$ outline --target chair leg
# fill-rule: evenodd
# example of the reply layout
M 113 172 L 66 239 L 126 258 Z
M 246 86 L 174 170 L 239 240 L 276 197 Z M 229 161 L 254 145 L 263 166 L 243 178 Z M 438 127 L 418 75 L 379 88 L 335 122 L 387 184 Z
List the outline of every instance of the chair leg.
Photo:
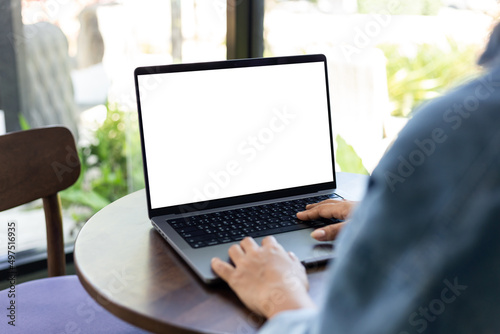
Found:
M 65 275 L 66 272 L 65 267 L 65 257 L 63 235 L 62 213 L 59 195 L 55 194 L 43 198 L 43 202 L 45 214 L 47 233 L 47 251 L 48 273 L 49 277 Z

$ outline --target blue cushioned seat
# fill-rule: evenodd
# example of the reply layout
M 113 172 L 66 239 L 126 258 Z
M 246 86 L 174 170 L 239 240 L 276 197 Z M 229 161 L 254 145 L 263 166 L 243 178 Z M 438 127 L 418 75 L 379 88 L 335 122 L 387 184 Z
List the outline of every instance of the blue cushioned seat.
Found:
M 25 334 L 36 333 L 70 334 L 85 333 L 97 334 L 102 333 L 149 333 L 131 325 L 116 317 L 99 305 L 86 292 L 75 275 L 68 275 L 41 279 L 15 285 L 15 298 L 9 298 L 9 289 L 0 291 L 0 304 L 3 311 L 0 323 L 0 333 L 21 333 Z M 15 326 L 10 325 L 9 312 L 8 308 L 11 300 L 15 300 Z

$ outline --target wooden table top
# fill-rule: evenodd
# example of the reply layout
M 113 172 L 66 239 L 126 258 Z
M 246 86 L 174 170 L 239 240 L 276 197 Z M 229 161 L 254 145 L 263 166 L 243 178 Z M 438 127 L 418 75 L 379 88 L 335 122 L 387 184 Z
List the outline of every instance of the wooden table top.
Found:
M 256 333 L 265 321 L 251 312 L 243 305 L 232 291 L 223 283 L 212 286 L 205 285 L 191 270 L 152 226 L 148 217 L 145 190 L 140 190 L 124 197 L 102 209 L 85 224 L 76 240 L 74 256 L 77 273 L 84 287 L 94 299 L 113 314 L 134 325 L 156 333 Z M 361 198 L 365 188 L 367 177 L 363 175 L 344 173 L 337 173 L 337 180 L 342 189 L 339 193 L 346 198 L 356 200 Z M 310 283 L 310 293 L 315 302 L 319 300 L 325 280 L 325 265 L 307 269 Z

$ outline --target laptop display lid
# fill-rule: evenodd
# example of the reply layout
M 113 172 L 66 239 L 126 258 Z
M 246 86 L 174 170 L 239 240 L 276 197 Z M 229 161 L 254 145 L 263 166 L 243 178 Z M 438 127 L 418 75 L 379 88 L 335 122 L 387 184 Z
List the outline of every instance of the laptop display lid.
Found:
M 264 58 L 140 67 L 134 71 L 149 217 L 203 210 L 299 195 L 336 188 L 332 132 L 326 58 L 322 55 L 295 56 Z

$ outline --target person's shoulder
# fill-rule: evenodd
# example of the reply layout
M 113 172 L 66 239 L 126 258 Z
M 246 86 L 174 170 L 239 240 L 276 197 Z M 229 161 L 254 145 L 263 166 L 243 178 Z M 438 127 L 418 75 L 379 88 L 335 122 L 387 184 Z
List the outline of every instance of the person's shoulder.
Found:
M 373 174 L 386 179 L 390 176 L 389 184 L 402 183 L 409 184 L 410 179 L 419 184 L 424 180 L 435 178 L 433 182 L 437 184 L 445 180 L 458 179 L 464 176 L 465 171 L 473 162 L 477 161 L 479 152 L 482 147 L 486 147 L 500 129 L 500 66 L 476 78 L 421 106 L 398 135 L 398 137 L 379 163 Z M 445 175 L 440 171 L 447 171 Z
M 414 118 L 437 117 L 444 121 L 453 113 L 466 114 L 478 111 L 484 111 L 484 108 L 496 104 L 500 104 L 500 65 L 499 65 L 477 77 L 469 80 L 454 88 L 445 93 L 441 96 L 423 103 L 420 107 L 417 108 L 414 114 Z
M 478 126 L 477 122 L 482 122 L 482 126 L 492 126 L 492 122 L 487 120 L 500 118 L 500 114 L 498 111 L 500 108 L 500 65 L 491 70 L 452 89 L 441 96 L 423 103 L 416 109 L 407 125 L 400 134 L 400 137 L 408 136 L 413 137 L 423 133 L 429 133 L 436 129 L 442 129 L 448 133 L 451 132 L 457 135 L 461 132 Z

